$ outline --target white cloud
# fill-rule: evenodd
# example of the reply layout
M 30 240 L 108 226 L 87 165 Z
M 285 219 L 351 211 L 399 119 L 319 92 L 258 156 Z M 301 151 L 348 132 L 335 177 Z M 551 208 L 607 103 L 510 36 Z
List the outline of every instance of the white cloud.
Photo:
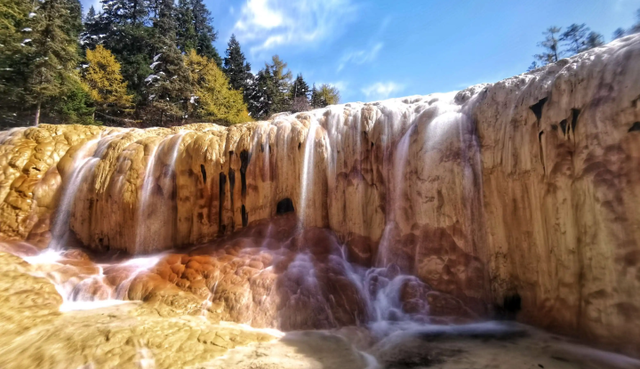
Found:
M 233 31 L 240 40 L 249 44 L 252 52 L 268 50 L 278 46 L 310 46 L 327 39 L 333 35 L 351 19 L 349 15 L 353 13 L 354 7 L 348 0 L 247 0 L 240 11 L 240 17 L 234 27 Z
M 361 90 L 365 95 L 367 99 L 378 100 L 385 99 L 389 97 L 393 94 L 400 92 L 404 89 L 404 85 L 393 82 L 388 82 L 384 83 L 382 82 L 378 82 L 366 87 Z
M 373 47 L 366 49 L 355 51 L 351 51 L 344 54 L 341 59 L 337 71 L 339 72 L 349 63 L 360 65 L 374 61 L 382 48 L 384 44 L 382 43 L 376 43 Z

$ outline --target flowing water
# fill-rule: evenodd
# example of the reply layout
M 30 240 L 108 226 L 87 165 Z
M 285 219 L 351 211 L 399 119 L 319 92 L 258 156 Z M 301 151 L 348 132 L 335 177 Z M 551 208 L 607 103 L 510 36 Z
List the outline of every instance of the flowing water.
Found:
M 394 252 L 403 217 L 409 216 L 400 206 L 408 190 L 408 164 L 415 154 L 415 140 L 425 140 L 427 149 L 438 146 L 438 141 L 451 130 L 458 130 L 460 142 L 466 140 L 464 132 L 470 121 L 451 93 L 428 96 L 416 100 L 417 106 L 398 100 L 377 106 L 383 126 L 381 137 L 386 212 L 376 252 L 368 266 L 350 259 L 350 251 L 344 240 L 325 230 L 318 230 L 321 224 L 316 215 L 320 206 L 313 194 L 325 182 L 329 193 L 339 192 L 337 173 L 347 166 L 362 174 L 366 163 L 363 130 L 368 121 L 364 110 L 353 106 L 351 115 L 343 114 L 344 106 L 331 108 L 328 113 L 312 112 L 306 129 L 297 206 L 292 220 L 282 216 L 254 225 L 213 243 L 194 246 L 186 250 L 151 253 L 155 244 L 166 244 L 173 235 L 172 223 L 177 222 L 172 199 L 178 191 L 176 167 L 187 130 L 176 133 L 146 146 L 144 176 L 140 182 L 136 222 L 144 225 L 135 229 L 135 251 L 146 256 L 125 257 L 114 255 L 100 258 L 77 253 L 67 247 L 71 216 L 82 187 L 89 184 L 110 143 L 124 134 L 114 134 L 87 141 L 74 151 L 71 167 L 63 177 L 60 198 L 51 230 L 52 238 L 48 248 L 39 253 L 16 253 L 36 268 L 35 275 L 50 279 L 63 300 L 59 310 L 66 313 L 111 307 L 153 295 L 154 281 L 188 269 L 191 274 L 174 284 L 198 297 L 198 306 L 192 314 L 205 319 L 220 313 L 237 322 L 259 327 L 305 331 L 296 333 L 269 332 L 288 345 L 298 347 L 298 353 L 272 343 L 236 349 L 210 363 L 211 367 L 242 366 L 242 358 L 251 357 L 254 363 L 269 364 L 258 353 L 265 348 L 291 358 L 305 350 L 318 350 L 318 362 L 333 360 L 339 348 L 349 350 L 343 367 L 421 367 L 450 362 L 447 367 L 463 367 L 470 359 L 492 365 L 492 355 L 510 350 L 510 359 L 491 367 L 503 367 L 518 360 L 528 360 L 525 367 L 585 367 L 579 356 L 590 357 L 606 366 L 637 367 L 634 360 L 584 348 L 559 338 L 565 347 L 557 360 L 544 349 L 554 338 L 520 325 L 494 322 L 478 322 L 479 317 L 456 298 L 436 291 L 412 273 Z M 275 179 L 293 168 L 287 145 L 293 118 L 284 116 L 272 122 L 259 123 L 252 136 L 246 172 L 253 173 L 253 182 Z M 478 160 L 466 160 L 467 167 L 463 168 L 466 197 L 470 203 L 477 201 L 476 174 Z M 140 343 L 136 359 L 140 367 L 154 367 L 156 361 L 148 348 Z M 345 216 L 364 224 L 367 220 L 364 211 L 365 194 L 361 191 L 356 195 L 361 206 Z M 431 306 L 430 301 L 452 307 L 449 315 Z M 285 191 L 275 182 L 262 197 Z M 270 138 L 273 133 L 282 147 L 272 150 Z M 330 195 L 327 208 L 339 206 Z M 474 159 L 478 152 L 465 152 L 461 155 Z M 314 327 L 324 333 L 303 333 Z M 470 207 L 468 217 L 485 216 L 476 214 Z M 511 349 L 503 344 L 507 341 L 515 343 Z M 207 262 L 218 267 L 206 270 Z

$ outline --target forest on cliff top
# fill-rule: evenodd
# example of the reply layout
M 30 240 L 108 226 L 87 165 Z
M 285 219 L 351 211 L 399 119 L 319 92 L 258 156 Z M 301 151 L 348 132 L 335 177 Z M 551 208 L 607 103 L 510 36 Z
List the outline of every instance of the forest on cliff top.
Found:
M 236 37 L 232 35 L 222 57 L 213 44 L 217 37 L 211 14 L 202 0 L 102 0 L 99 12 L 91 7 L 84 17 L 79 0 L 0 0 L 0 127 L 22 126 L 41 123 L 64 123 L 97 124 L 132 127 L 167 126 L 196 122 L 211 122 L 226 125 L 266 118 L 278 112 L 299 112 L 338 103 L 341 95 L 335 86 L 309 84 L 300 73 L 294 78 L 285 61 L 275 54 L 258 72 L 253 72 Z M 538 44 L 542 52 L 534 56 L 531 70 L 603 44 L 605 37 L 582 24 L 573 24 L 565 29 L 553 26 L 543 32 L 544 39 Z M 637 23 L 630 28 L 616 30 L 613 39 L 640 31 L 640 9 Z

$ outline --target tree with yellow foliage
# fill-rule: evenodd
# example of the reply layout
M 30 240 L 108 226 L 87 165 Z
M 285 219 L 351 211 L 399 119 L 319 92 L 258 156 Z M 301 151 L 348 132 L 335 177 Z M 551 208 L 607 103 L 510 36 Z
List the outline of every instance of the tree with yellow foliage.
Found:
M 194 84 L 194 95 L 191 100 L 191 115 L 197 118 L 223 124 L 233 124 L 247 122 L 252 120 L 249 115 L 241 91 L 231 89 L 229 81 L 223 71 L 219 69 L 215 61 L 203 56 L 199 55 L 192 49 L 185 58 L 185 64 L 191 75 L 191 79 Z
M 104 113 L 113 114 L 120 114 L 130 111 L 133 105 L 133 96 L 127 94 L 127 82 L 124 81 L 120 71 L 121 66 L 109 50 L 100 45 L 93 50 L 86 50 L 86 57 L 88 65 L 84 74 L 84 81 L 89 87 L 89 92 L 91 97 L 95 102 L 97 110 Z

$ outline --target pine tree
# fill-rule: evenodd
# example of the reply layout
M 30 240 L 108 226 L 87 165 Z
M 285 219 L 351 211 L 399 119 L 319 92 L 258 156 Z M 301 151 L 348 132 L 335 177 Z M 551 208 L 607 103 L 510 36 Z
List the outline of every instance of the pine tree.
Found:
M 615 30 L 613 34 L 613 40 L 615 40 L 624 37 L 626 33 L 625 34 L 625 30 L 623 28 L 619 28 Z
M 318 89 L 316 88 L 315 83 L 312 88 L 311 93 L 310 103 L 312 108 L 322 108 L 322 107 L 326 106 L 325 102 L 323 101 Z
M 228 47 L 226 51 L 226 56 L 224 59 L 224 64 L 223 69 L 229 80 L 230 85 L 233 89 L 245 92 L 249 90 L 248 86 L 252 77 L 250 64 L 246 62 L 246 58 L 242 52 L 240 45 L 233 33 L 228 43 Z M 248 96 L 249 95 L 245 94 L 245 102 Z
M 89 89 L 89 94 L 97 106 L 99 111 L 106 114 L 119 114 L 131 108 L 133 101 L 133 97 L 127 94 L 127 83 L 123 81 L 120 71 L 120 65 L 110 51 L 106 49 L 101 45 L 98 45 L 95 50 L 87 50 L 86 57 L 88 66 L 85 71 L 84 80 Z
M 561 28 L 555 26 L 551 26 L 542 34 L 545 35 L 545 40 L 539 43 L 538 46 L 544 48 L 543 53 L 533 56 L 544 65 L 557 62 L 559 59 L 560 54 L 559 45 L 559 35 L 561 31 Z
M 217 38 L 217 34 L 211 24 L 212 20 L 211 14 L 204 4 L 202 0 L 190 0 L 194 19 L 194 30 L 197 36 L 197 43 L 196 50 L 198 54 L 206 57 L 215 61 L 219 68 L 222 68 L 222 59 L 213 45 L 213 43 Z
M 179 0 L 178 2 L 176 18 L 177 22 L 177 44 L 181 51 L 186 54 L 191 50 L 195 50 L 198 45 L 198 36 L 195 30 L 194 20 L 194 16 L 191 1 L 189 0 Z
M 528 67 L 527 71 L 532 71 L 539 68 L 540 67 L 536 61 L 533 61 L 529 67 Z
M 279 92 L 274 78 L 268 66 L 265 66 L 265 68 L 259 71 L 249 89 L 248 109 L 252 118 L 256 119 L 260 119 L 268 117 L 274 111 L 273 106 L 273 99 Z
M 290 92 L 291 108 L 291 112 L 298 112 L 305 111 L 309 110 L 310 106 L 309 99 L 309 88 L 308 84 L 304 80 L 302 74 L 298 74 L 298 75 L 291 86 Z
M 288 93 L 289 93 L 292 74 L 287 68 L 287 64 L 280 59 L 278 55 L 274 55 L 272 58 L 272 64 L 264 66 L 272 78 L 272 82 L 275 88 L 271 88 L 271 95 L 269 96 L 271 103 L 269 114 L 273 114 L 289 110 L 290 104 Z
M 587 37 L 585 42 L 585 46 L 584 50 L 588 50 L 604 45 L 604 38 L 601 34 L 591 31 Z
M 631 34 L 640 33 L 640 9 L 638 9 L 636 13 L 636 23 L 629 29 L 628 34 Z
M 153 71 L 145 80 L 147 84 L 146 95 L 150 104 L 150 110 L 161 125 L 183 119 L 186 113 L 192 90 L 189 71 L 185 68 L 183 57 L 176 45 L 176 26 L 174 16 L 173 0 L 158 0 L 158 16 L 154 21 L 154 49 L 156 54 L 150 67 Z
M 42 104 L 56 97 L 63 95 L 67 87 L 72 84 L 73 72 L 78 62 L 77 41 L 80 19 L 79 2 L 75 0 L 47 0 L 40 2 L 34 19 L 32 44 L 34 52 L 33 67 L 29 84 L 29 98 L 36 104 L 35 125 L 39 123 Z
M 206 57 L 199 55 L 192 49 L 185 59 L 185 64 L 191 76 L 191 79 L 194 85 L 194 94 L 191 100 L 191 105 L 192 115 L 197 118 L 224 124 L 234 124 L 251 121 L 241 92 L 230 88 L 229 81 L 223 72 L 219 69 L 214 61 Z
M 1 0 L 0 5 L 0 21 L 2 25 L 0 29 L 0 72 L 0 121 L 7 125 L 19 125 L 20 121 L 16 113 L 23 104 L 25 91 L 24 87 L 29 77 L 31 60 L 30 56 L 32 43 L 26 40 L 32 39 L 32 21 L 28 15 L 32 8 L 32 3 L 27 0 Z

